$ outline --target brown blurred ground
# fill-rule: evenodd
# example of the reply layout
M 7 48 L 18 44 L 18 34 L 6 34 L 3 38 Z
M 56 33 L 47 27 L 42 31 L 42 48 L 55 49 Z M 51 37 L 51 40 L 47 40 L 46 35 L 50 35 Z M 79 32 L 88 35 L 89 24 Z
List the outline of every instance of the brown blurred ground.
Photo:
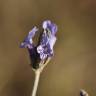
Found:
M 31 69 L 31 67 L 27 64 L 30 63 L 30 62 L 27 51 L 26 49 L 20 49 L 19 47 L 20 43 L 26 35 L 29 30 L 35 25 L 40 25 L 43 20 L 48 19 L 49 19 L 55 22 L 58 26 L 59 30 L 57 34 L 58 38 L 58 40 L 55 47 L 55 56 L 48 66 L 45 69 L 41 76 L 37 96 L 79 96 L 79 91 L 82 87 L 83 88 L 89 92 L 90 96 L 95 96 L 96 94 L 96 0 L 0 0 L 0 96 L 30 96 L 34 79 L 34 74 Z

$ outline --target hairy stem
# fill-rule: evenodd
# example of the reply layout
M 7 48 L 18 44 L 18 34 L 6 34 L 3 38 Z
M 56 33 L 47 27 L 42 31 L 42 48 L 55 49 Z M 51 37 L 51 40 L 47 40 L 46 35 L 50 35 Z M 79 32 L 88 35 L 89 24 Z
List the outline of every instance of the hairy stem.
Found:
M 33 88 L 32 92 L 32 96 L 36 96 L 36 94 L 38 86 L 40 75 L 41 71 L 40 73 L 40 70 L 35 70 L 35 79 Z

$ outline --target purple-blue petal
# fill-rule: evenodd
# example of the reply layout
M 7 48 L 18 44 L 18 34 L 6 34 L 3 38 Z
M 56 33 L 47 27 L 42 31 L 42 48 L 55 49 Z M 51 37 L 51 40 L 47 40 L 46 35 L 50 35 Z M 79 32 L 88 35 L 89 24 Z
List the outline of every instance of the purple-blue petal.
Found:
M 52 35 L 55 35 L 57 31 L 57 25 L 55 24 L 53 24 L 49 27 L 52 27 L 50 29 L 52 33 Z
M 52 35 L 55 35 L 57 31 L 57 25 L 53 23 L 49 20 L 45 20 L 47 21 L 44 21 L 42 27 L 44 28 L 42 29 L 49 30 L 50 30 Z
M 29 32 L 27 36 L 21 44 L 20 47 L 23 48 L 27 48 L 32 49 L 34 46 L 32 38 L 35 36 L 36 31 L 38 31 L 37 27 L 36 26 L 30 31 Z
M 39 55 L 40 53 L 40 59 L 43 60 L 47 58 L 47 57 L 51 57 L 53 53 L 50 52 L 53 51 L 49 49 L 51 48 L 47 48 L 51 46 L 46 45 L 48 46 L 45 46 L 41 45 L 37 47 L 37 51 Z
M 28 38 L 30 39 L 34 37 L 36 32 L 38 31 L 38 28 L 36 26 L 31 30 L 29 31 Z
M 47 29 L 47 28 L 51 23 L 51 21 L 50 20 L 46 20 L 43 22 L 43 26 L 42 24 L 43 29 Z

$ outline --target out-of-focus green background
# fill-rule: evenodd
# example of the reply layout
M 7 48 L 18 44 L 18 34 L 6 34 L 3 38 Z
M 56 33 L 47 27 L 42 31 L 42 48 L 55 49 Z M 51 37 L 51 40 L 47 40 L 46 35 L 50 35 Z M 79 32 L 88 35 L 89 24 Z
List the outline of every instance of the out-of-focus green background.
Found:
M 82 88 L 86 90 L 87 90 L 90 95 L 91 96 L 96 96 L 96 0 L 0 0 L 0 96 L 30 96 L 34 79 L 34 74 L 29 65 L 30 61 L 28 55 L 28 53 L 26 49 L 20 49 L 19 47 L 20 43 L 24 38 L 28 32 L 34 25 L 38 25 L 41 26 L 43 20 L 49 19 L 56 23 L 58 26 L 58 30 L 59 28 L 57 35 L 58 39 L 54 49 L 55 49 L 55 55 L 50 63 L 44 70 L 41 76 L 38 90 L 37 95 L 38 96 L 79 96 L 79 90 Z

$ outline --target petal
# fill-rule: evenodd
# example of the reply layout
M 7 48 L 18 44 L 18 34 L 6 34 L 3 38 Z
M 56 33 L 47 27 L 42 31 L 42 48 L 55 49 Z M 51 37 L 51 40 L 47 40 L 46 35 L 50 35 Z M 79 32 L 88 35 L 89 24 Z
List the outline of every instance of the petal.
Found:
M 40 53 L 40 59 L 43 60 L 47 58 L 47 54 L 42 53 L 41 55 Z
M 40 55 L 40 59 L 43 60 L 48 57 L 47 56 L 47 55 L 43 46 L 41 45 L 40 44 L 37 48 L 37 53 L 41 54 Z
M 58 29 L 56 24 L 53 23 L 49 20 L 45 20 L 47 21 L 44 21 L 42 26 L 44 30 L 48 30 L 51 31 L 51 34 L 54 35 L 56 34 L 57 30 Z
M 51 27 L 50 29 L 52 33 L 52 35 L 55 35 L 57 31 L 57 25 L 55 24 L 51 24 L 50 28 Z
M 35 27 L 30 31 L 29 31 L 28 35 L 21 44 L 20 47 L 23 48 L 29 48 L 30 49 L 34 47 L 33 40 L 32 39 L 35 35 L 36 31 L 38 31 L 37 27 Z
M 47 21 L 44 21 L 42 26 L 45 30 L 51 23 L 51 21 L 50 20 L 46 20 Z
M 49 44 L 52 51 L 54 46 L 54 45 L 56 41 L 56 37 L 52 35 L 51 35 L 49 40 Z
M 37 48 L 37 52 L 39 53 L 43 53 L 44 49 L 40 44 Z
M 29 32 L 28 37 L 29 39 L 34 37 L 36 32 L 38 31 L 38 28 L 36 26 L 31 30 Z

